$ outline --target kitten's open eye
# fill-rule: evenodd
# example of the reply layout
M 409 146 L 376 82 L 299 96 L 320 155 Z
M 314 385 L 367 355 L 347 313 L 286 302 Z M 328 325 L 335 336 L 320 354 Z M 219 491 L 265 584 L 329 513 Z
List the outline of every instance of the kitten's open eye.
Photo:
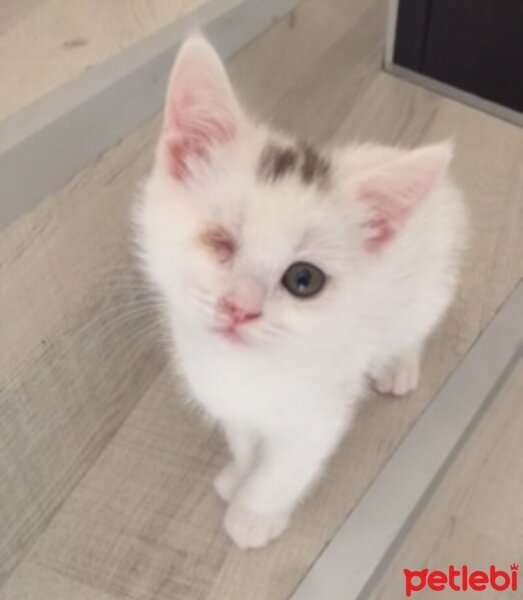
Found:
M 320 292 L 325 285 L 326 277 L 322 270 L 312 264 L 304 262 L 298 262 L 291 265 L 284 274 L 282 280 L 283 285 L 290 293 L 298 298 L 306 299 L 314 296 Z

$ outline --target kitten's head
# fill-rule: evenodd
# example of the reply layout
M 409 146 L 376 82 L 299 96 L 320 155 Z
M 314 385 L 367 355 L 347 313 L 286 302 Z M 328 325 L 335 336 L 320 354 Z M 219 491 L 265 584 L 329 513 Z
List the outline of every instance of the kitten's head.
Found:
M 189 39 L 180 50 L 170 79 L 163 124 L 154 168 L 137 215 L 147 269 L 179 317 L 233 343 L 243 342 L 248 345 L 281 344 L 304 337 L 315 340 L 336 329 L 356 311 L 360 288 L 365 285 L 365 274 L 375 268 L 395 242 L 412 213 L 446 169 L 451 154 L 448 146 L 440 145 L 409 152 L 372 146 L 321 152 L 304 143 L 292 141 L 252 122 L 241 109 L 217 53 L 200 37 Z

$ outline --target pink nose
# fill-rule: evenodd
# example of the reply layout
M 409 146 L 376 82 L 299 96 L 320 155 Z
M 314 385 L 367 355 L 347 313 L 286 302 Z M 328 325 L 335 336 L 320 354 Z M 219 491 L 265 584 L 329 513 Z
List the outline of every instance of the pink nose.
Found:
M 220 300 L 218 305 L 218 309 L 221 314 L 227 316 L 235 325 L 247 322 L 255 319 L 261 316 L 261 311 L 249 311 L 239 306 L 229 298 L 225 297 Z
M 261 316 L 266 292 L 265 286 L 258 280 L 253 277 L 244 275 L 236 278 L 228 292 L 217 302 L 217 311 L 219 320 L 228 322 L 228 324 L 234 326 L 251 321 Z

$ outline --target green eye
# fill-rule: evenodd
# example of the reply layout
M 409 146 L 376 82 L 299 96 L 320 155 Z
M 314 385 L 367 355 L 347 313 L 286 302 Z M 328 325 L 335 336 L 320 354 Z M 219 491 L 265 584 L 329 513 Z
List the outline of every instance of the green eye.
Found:
M 325 284 L 326 278 L 325 274 L 317 267 L 311 264 L 303 262 L 298 262 L 291 265 L 286 271 L 283 276 L 282 281 L 283 286 L 294 296 L 298 298 L 304 299 L 312 297 L 319 293 Z

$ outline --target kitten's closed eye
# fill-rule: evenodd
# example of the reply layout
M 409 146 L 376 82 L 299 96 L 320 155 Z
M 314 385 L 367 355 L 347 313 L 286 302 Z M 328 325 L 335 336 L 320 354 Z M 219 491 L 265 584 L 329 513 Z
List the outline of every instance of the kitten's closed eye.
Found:
M 214 255 L 219 262 L 227 262 L 233 255 L 236 249 L 236 244 L 231 234 L 221 225 L 216 225 L 208 228 L 199 236 L 199 242 Z
M 305 299 L 310 298 L 318 294 L 323 288 L 326 281 L 326 277 L 323 271 L 314 265 L 304 262 L 298 262 L 291 265 L 284 274 L 282 280 L 283 286 L 294 296 L 301 299 Z

